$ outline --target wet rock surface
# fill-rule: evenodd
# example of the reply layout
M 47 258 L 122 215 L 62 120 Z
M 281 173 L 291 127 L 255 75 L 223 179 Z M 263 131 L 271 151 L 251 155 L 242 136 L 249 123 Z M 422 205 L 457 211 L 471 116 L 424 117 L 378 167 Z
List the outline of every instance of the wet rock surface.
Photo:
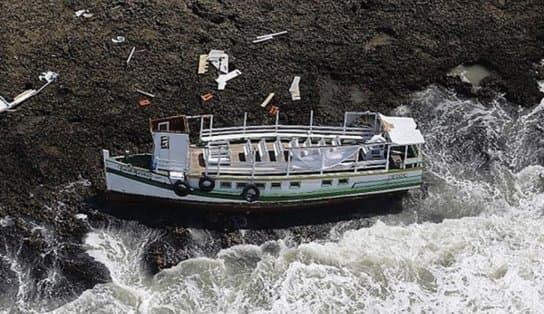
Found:
M 104 189 L 100 149 L 107 148 L 116 154 L 125 151 L 147 151 L 151 144 L 147 128 L 149 118 L 174 114 L 215 113 L 217 124 L 240 123 L 246 110 L 252 122 L 272 122 L 273 118 L 258 106 L 268 93 L 275 92 L 281 120 L 303 122 L 312 108 L 318 122 L 339 121 L 345 110 L 377 110 L 385 112 L 403 102 L 410 93 L 431 84 L 440 84 L 474 97 L 489 98 L 489 90 L 503 92 L 509 100 L 522 105 L 533 105 L 541 99 L 536 82 L 543 74 L 539 61 L 544 55 L 544 6 L 538 1 L 310 1 L 298 2 L 269 0 L 256 3 L 232 1 L 72 1 L 53 2 L 33 1 L 3 1 L 0 5 L 0 97 L 12 98 L 27 88 L 40 85 L 36 77 L 42 72 L 50 70 L 60 73 L 59 80 L 12 112 L 0 114 L 0 157 L 0 217 L 5 223 L 0 224 L 0 263 L 1 295 L 15 295 L 9 283 L 15 281 L 17 268 L 28 271 L 28 281 L 34 284 L 33 294 L 22 299 L 69 299 L 95 284 L 109 280 L 108 271 L 85 254 L 82 239 L 91 226 L 119 223 L 117 219 L 95 212 L 81 203 Z M 150 245 L 146 262 L 151 273 L 172 265 L 192 254 L 183 249 L 189 236 L 186 229 L 165 228 L 164 241 Z M 243 74 L 229 82 L 224 91 L 217 91 L 216 73 L 212 66 L 206 75 L 197 75 L 198 55 L 206 53 L 211 49 L 223 49 L 230 55 L 230 69 L 240 69 Z M 483 81 L 481 90 L 475 93 L 470 85 L 446 75 L 449 69 L 463 63 L 480 63 L 491 69 L 493 76 Z M 238 231 L 217 234 L 219 244 L 212 250 L 244 241 Z M 292 103 L 288 89 L 294 75 L 301 76 L 301 101 Z M 252 44 L 254 36 L 288 29 L 288 34 L 264 43 Z M 139 107 L 137 88 L 156 94 L 148 108 Z M 86 187 L 66 193 L 59 191 L 82 178 L 90 180 Z M 256 232 L 255 242 L 262 243 L 275 234 Z M 200 94 L 214 92 L 214 99 L 205 103 L 200 102 Z M 92 17 L 76 17 L 74 12 L 88 8 Z M 117 36 L 127 36 L 127 43 L 115 44 L 110 40 Z M 126 60 L 133 46 L 136 51 L 128 66 Z M 77 213 L 88 213 L 88 220 L 76 218 Z M 302 241 L 310 236 L 304 230 L 299 232 Z

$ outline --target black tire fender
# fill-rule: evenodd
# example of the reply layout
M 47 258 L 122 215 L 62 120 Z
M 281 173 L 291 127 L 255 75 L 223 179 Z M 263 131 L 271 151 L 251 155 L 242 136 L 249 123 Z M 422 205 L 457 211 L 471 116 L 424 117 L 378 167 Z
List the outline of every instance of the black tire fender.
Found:
M 189 184 L 180 180 L 177 180 L 173 185 L 173 189 L 176 195 L 177 195 L 181 197 L 187 196 L 191 191 Z
M 212 192 L 215 187 L 215 181 L 213 178 L 206 176 L 204 176 L 199 179 L 199 186 L 200 190 L 207 192 Z
M 257 186 L 253 184 L 248 184 L 250 185 L 245 186 L 241 194 L 242 197 L 248 202 L 253 202 L 258 200 L 260 196 L 260 192 Z

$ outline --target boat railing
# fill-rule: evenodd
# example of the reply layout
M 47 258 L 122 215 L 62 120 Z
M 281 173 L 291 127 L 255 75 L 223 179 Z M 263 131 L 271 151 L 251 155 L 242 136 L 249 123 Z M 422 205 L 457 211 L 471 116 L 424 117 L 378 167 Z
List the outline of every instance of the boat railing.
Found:
M 225 164 L 226 158 L 219 157 L 214 159 L 213 161 L 206 159 L 205 174 L 221 175 L 219 174 L 248 175 L 253 176 L 263 174 L 283 174 L 288 175 L 312 172 L 313 173 L 318 172 L 322 175 L 324 172 L 345 171 L 351 171 L 356 172 L 366 170 L 370 170 L 387 169 L 388 165 L 386 158 L 362 160 L 358 160 L 361 150 L 368 149 L 373 146 L 383 145 L 385 143 L 374 143 L 376 144 L 355 145 L 351 145 L 295 147 L 285 147 L 284 150 L 289 152 L 288 157 L 286 161 L 257 161 L 256 155 L 258 151 L 254 151 L 253 161 L 247 161 Z M 303 167 L 294 161 L 294 155 L 308 150 L 318 150 L 321 160 L 321 164 L 316 167 Z M 333 166 L 325 167 L 325 154 L 326 150 L 330 151 L 340 148 L 356 148 L 353 154 L 345 156 L 345 158 Z
M 285 125 L 279 123 L 279 112 L 276 113 L 275 125 L 247 125 L 247 113 L 244 114 L 243 126 L 213 128 L 213 115 L 200 116 L 200 140 L 204 142 L 240 138 L 275 137 L 309 136 L 312 137 L 333 137 L 337 136 L 355 139 L 362 139 L 373 136 L 379 129 L 379 125 L 376 113 L 366 112 L 346 112 L 344 115 L 344 122 L 342 126 L 326 126 L 314 125 L 313 116 L 313 111 L 311 111 L 309 125 Z M 355 118 L 366 117 L 366 121 L 362 127 L 356 127 L 350 126 Z
M 200 139 L 204 142 L 215 141 L 224 139 L 243 138 L 258 138 L 264 135 L 268 137 L 291 137 L 296 136 L 317 137 L 326 137 L 328 138 L 338 136 L 358 139 L 362 139 L 371 137 L 375 134 L 372 128 L 339 127 L 323 126 L 318 126 L 286 125 L 262 125 L 260 126 L 248 126 L 236 127 L 214 128 L 202 129 L 200 133 Z

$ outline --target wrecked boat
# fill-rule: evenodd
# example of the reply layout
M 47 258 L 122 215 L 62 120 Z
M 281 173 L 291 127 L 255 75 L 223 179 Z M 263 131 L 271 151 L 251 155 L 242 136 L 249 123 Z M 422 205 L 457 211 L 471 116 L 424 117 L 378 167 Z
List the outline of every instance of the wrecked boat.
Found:
M 103 150 L 106 184 L 110 195 L 151 198 L 176 202 L 213 209 L 239 210 L 296 208 L 405 191 L 419 188 L 422 183 L 423 160 L 422 151 L 424 139 L 414 120 L 407 117 L 392 117 L 372 112 L 345 112 L 342 126 L 315 126 L 312 111 L 308 125 L 280 125 L 278 111 L 274 125 L 247 125 L 247 114 L 244 114 L 243 125 L 230 127 L 213 127 L 214 115 L 186 116 L 182 115 L 150 120 L 150 130 L 153 140 L 153 151 L 149 154 L 127 154 L 111 157 L 109 150 Z M 199 130 L 196 134 L 192 129 Z

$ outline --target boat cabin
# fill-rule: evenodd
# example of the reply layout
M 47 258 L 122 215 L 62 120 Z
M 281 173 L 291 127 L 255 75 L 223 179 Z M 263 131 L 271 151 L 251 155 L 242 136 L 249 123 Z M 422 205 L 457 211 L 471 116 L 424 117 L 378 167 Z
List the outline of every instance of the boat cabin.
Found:
M 402 117 L 390 117 L 371 112 L 346 112 L 341 126 L 315 126 L 312 111 L 308 125 L 285 125 L 279 123 L 279 113 L 276 114 L 276 122 L 272 125 L 247 125 L 247 114 L 244 115 L 243 125 L 231 127 L 213 127 L 213 115 L 187 116 L 183 115 L 151 120 L 150 127 L 153 138 L 152 170 L 166 172 L 173 176 L 218 176 L 223 175 L 252 177 L 265 176 L 288 176 L 298 174 L 322 174 L 330 172 L 353 172 L 376 170 L 402 169 L 422 166 L 421 145 L 425 142 L 413 119 Z M 195 121 L 194 125 L 200 124 L 197 143 L 190 143 L 189 121 Z

